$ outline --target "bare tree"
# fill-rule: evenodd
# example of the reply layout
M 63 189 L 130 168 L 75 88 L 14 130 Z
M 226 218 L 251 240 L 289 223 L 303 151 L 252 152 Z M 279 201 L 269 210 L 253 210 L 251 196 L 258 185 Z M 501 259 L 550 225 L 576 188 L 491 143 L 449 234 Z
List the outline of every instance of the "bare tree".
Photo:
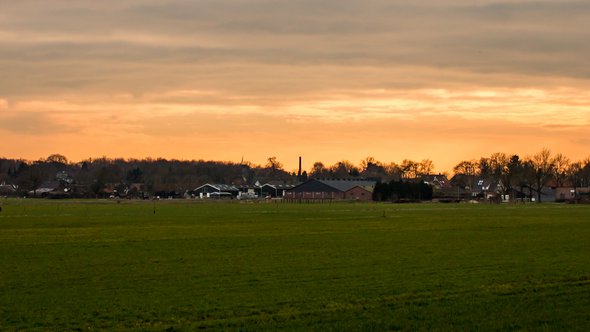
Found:
M 279 170 L 283 168 L 283 167 L 282 163 L 279 162 L 275 156 L 268 158 L 265 167 L 270 169 L 273 170 Z
M 583 167 L 582 166 L 582 162 L 578 161 L 570 164 L 566 171 L 566 175 L 569 180 L 570 181 L 573 188 L 575 197 L 577 197 L 577 190 L 581 185 Z
M 46 162 L 50 163 L 67 164 L 68 161 L 66 157 L 60 154 L 53 154 L 49 156 L 48 156 L 46 160 Z
M 455 174 L 472 175 L 476 175 L 477 173 L 478 166 L 478 162 L 474 160 L 470 160 L 472 161 L 462 161 L 456 165 L 454 166 L 453 171 Z
M 360 173 L 363 177 L 377 179 L 381 179 L 387 176 L 387 172 L 386 169 L 382 163 L 376 160 L 372 157 L 368 157 L 360 161 Z
M 518 187 L 521 194 L 524 195 L 525 188 L 529 189 L 528 190 L 528 198 L 531 199 L 532 197 L 532 188 L 535 182 L 534 168 L 531 160 L 524 160 L 519 162 L 514 171 L 513 179 L 512 179 L 514 186 Z
M 585 187 L 590 186 L 590 157 L 589 157 L 582 162 L 581 178 L 580 185 L 581 187 Z
M 434 163 L 429 159 L 425 159 L 418 163 L 417 171 L 417 175 L 427 175 L 432 173 L 434 169 Z
M 541 203 L 542 190 L 548 178 L 552 175 L 553 171 L 553 166 L 552 162 L 551 153 L 549 149 L 545 148 L 533 156 L 531 160 L 534 172 L 535 184 L 535 190 L 537 191 L 537 195 L 538 203 Z
M 386 173 L 391 179 L 400 180 L 402 177 L 402 172 L 400 166 L 395 163 L 396 162 L 392 162 L 384 166 L 385 168 Z
M 313 164 L 310 176 L 314 178 L 319 178 L 325 176 L 325 175 L 328 171 L 324 165 L 323 163 L 318 161 Z
M 478 172 L 481 177 L 486 178 L 487 178 L 492 175 L 493 170 L 492 169 L 491 162 L 489 158 L 481 157 L 478 163 Z
M 520 159 L 518 155 L 513 155 L 509 157 L 503 153 L 494 153 L 490 158 L 490 163 L 493 176 L 500 181 L 502 190 L 504 195 L 508 195 L 512 198 L 513 194 L 512 192 L 513 182 L 513 178 L 519 169 L 520 163 Z
M 568 176 L 568 170 L 569 172 L 571 162 L 570 159 L 561 153 L 558 153 L 552 160 L 553 167 L 552 170 L 552 174 L 555 179 L 557 187 L 563 187 L 564 183 Z
M 414 161 L 407 159 L 403 159 L 402 164 L 401 163 L 400 168 L 402 172 L 402 178 L 414 178 L 417 176 L 418 172 L 418 163 Z
M 379 165 L 381 164 L 377 161 L 376 161 L 374 157 L 368 156 L 370 157 L 367 157 L 362 160 L 361 161 L 359 165 L 360 167 L 360 171 L 362 172 L 366 171 L 369 166 L 372 165 Z
M 360 172 L 359 171 L 351 162 L 347 160 L 343 160 L 343 161 L 338 162 L 333 165 L 329 168 L 329 171 L 336 177 L 340 178 L 344 178 L 350 176 L 358 176 Z

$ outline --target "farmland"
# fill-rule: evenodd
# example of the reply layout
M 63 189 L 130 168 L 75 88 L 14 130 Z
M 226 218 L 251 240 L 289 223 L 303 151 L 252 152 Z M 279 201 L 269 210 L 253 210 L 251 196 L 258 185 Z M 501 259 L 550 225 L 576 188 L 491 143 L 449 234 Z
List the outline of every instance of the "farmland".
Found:
M 262 204 L 175 202 L 0 200 L 0 330 L 193 330 L 197 329 L 276 330 L 498 330 L 588 330 L 590 323 L 590 206 L 549 204 L 529 205 L 410 204 Z

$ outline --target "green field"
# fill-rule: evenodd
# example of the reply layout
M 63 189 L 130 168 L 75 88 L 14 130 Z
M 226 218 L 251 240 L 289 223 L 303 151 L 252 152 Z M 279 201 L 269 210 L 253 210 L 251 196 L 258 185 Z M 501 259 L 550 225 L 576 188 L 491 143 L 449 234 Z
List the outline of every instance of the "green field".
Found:
M 262 204 L 174 202 L 54 201 L 32 200 L 0 200 L 0 330 L 147 330 L 166 331 L 207 329 L 266 330 L 575 330 L 590 330 L 590 206 L 575 205 L 361 204 Z

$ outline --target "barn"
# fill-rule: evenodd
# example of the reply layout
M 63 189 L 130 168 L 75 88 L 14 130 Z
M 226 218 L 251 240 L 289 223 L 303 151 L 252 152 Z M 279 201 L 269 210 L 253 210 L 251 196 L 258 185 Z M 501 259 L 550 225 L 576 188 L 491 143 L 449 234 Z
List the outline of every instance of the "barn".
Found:
M 311 179 L 285 192 L 284 198 L 289 199 L 339 199 L 368 201 L 372 200 L 372 193 L 375 186 L 376 182 L 363 179 Z
M 284 197 L 286 192 L 291 189 L 295 187 L 295 185 L 287 184 L 280 184 L 266 183 L 260 187 L 260 197 Z
M 200 197 L 235 197 L 239 194 L 240 190 L 236 186 L 232 185 L 220 184 L 211 184 L 207 183 L 193 190 L 193 195 Z

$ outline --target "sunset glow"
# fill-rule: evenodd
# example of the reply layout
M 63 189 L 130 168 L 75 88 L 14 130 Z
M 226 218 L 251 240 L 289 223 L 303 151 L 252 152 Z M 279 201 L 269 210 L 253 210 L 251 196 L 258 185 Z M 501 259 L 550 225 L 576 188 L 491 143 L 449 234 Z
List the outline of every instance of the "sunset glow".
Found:
M 308 170 L 316 160 L 329 164 L 345 158 L 355 163 L 370 155 L 383 162 L 431 158 L 439 171 L 449 171 L 460 160 L 477 158 L 499 151 L 527 156 L 545 147 L 579 160 L 590 155 L 590 44 L 590 3 L 583 1 L 440 0 L 419 2 L 374 0 L 366 1 L 331 1 L 137 0 L 99 1 L 32 0 L 28 1 L 0 1 L 0 157 L 35 159 L 59 152 L 74 161 L 94 157 L 205 159 L 262 163 L 274 155 L 291 171 L 301 155 Z

